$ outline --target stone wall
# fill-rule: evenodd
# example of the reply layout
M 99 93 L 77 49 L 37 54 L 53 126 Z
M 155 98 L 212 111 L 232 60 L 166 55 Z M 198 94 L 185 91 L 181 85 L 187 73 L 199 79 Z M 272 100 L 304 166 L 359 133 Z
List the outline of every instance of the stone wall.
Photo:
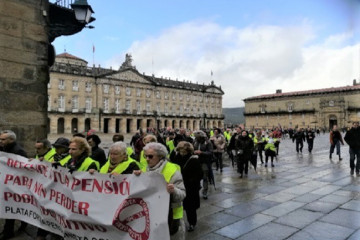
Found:
M 18 138 L 18 142 L 23 145 L 30 156 L 34 154 L 34 143 L 37 139 L 46 138 L 47 102 L 47 84 L 49 77 L 47 58 L 48 44 L 48 40 L 46 28 L 46 17 L 47 1 L 19 0 L 0 0 L 0 7 L 0 94 L 1 98 L 0 103 L 0 130 L 10 129 L 16 132 Z

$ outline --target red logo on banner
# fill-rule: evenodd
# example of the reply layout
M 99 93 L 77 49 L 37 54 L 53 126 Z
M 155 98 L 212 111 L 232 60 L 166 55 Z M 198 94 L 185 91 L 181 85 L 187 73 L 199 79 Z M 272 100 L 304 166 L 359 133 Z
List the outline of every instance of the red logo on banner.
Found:
M 132 239 L 141 240 L 146 240 L 149 238 L 150 232 L 150 223 L 149 210 L 146 203 L 143 199 L 139 198 L 133 198 L 129 199 L 125 199 L 121 204 L 117 210 L 114 216 L 113 221 L 113 226 L 114 226 L 120 230 L 126 232 L 128 232 L 130 236 Z M 145 218 L 145 222 L 144 231 L 142 232 L 137 232 L 128 225 L 130 222 L 143 217 Z M 139 212 L 135 212 L 137 213 L 128 216 L 123 213 L 126 208 L 133 206 L 133 205 L 138 206 L 139 206 L 143 209 Z M 127 215 L 129 212 L 131 211 L 127 211 Z

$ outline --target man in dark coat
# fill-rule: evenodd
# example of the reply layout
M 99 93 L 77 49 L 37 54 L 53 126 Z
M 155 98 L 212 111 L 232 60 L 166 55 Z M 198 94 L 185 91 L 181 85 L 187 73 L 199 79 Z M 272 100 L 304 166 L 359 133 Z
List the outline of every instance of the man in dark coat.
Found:
M 350 161 L 350 170 L 351 168 L 350 174 L 353 175 L 354 173 L 354 169 L 356 169 L 356 173 L 358 176 L 360 169 L 360 132 L 359 123 L 360 122 L 357 121 L 353 122 L 352 128 L 346 133 L 344 138 L 345 142 L 349 145 Z M 355 163 L 355 156 L 356 158 L 356 166 Z
M 341 132 L 337 129 L 337 125 L 334 125 L 332 130 L 330 132 L 330 142 L 331 146 L 330 147 L 330 151 L 329 158 L 332 159 L 332 154 L 336 147 L 336 153 L 339 157 L 339 161 L 343 160 L 342 159 L 341 157 L 340 144 L 344 145 L 344 143 Z
M 305 135 L 302 128 L 298 128 L 296 132 L 293 136 L 292 140 L 293 142 L 296 141 L 296 149 L 297 153 L 302 152 L 303 146 L 303 142 L 305 142 Z
M 4 152 L 10 153 L 22 156 L 27 158 L 27 154 L 23 148 L 16 142 L 16 135 L 13 131 L 9 130 L 5 130 L 0 133 L 0 145 L 2 148 Z M 5 222 L 3 230 L 1 239 L 9 239 L 13 237 L 14 237 L 14 228 L 15 220 L 13 219 L 6 219 Z M 21 222 L 21 227 L 20 225 L 19 231 L 24 231 L 27 225 L 27 223 L 23 222 Z
M 309 153 L 311 153 L 313 148 L 314 139 L 315 137 L 315 133 L 312 129 L 308 128 L 305 135 L 306 135 L 306 140 L 308 144 L 308 149 Z
M 240 173 L 240 178 L 244 177 L 243 176 L 243 173 L 248 174 L 248 164 L 252 157 L 254 146 L 253 140 L 249 137 L 247 131 L 243 130 L 240 135 L 237 136 L 235 143 L 236 156 L 238 169 L 238 173 Z

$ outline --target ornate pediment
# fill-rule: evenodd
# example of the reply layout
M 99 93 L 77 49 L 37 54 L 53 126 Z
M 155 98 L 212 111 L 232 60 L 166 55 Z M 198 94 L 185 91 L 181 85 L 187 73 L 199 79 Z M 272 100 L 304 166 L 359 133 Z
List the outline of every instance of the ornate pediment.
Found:
M 143 76 L 137 72 L 129 69 L 130 70 L 125 70 L 112 74 L 106 76 L 105 78 L 111 79 L 114 80 L 130 81 L 131 82 L 141 83 L 152 84 L 152 82 L 147 79 Z
M 217 87 L 208 87 L 205 92 L 209 93 L 224 94 L 224 92 L 220 89 Z

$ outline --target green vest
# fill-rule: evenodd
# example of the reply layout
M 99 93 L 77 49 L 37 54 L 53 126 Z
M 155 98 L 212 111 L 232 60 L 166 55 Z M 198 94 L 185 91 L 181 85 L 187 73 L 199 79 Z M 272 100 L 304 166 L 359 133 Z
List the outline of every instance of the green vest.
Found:
M 163 169 L 162 170 L 161 174 L 163 175 L 166 182 L 169 183 L 172 177 L 175 173 L 177 171 L 181 171 L 181 169 L 179 165 L 173 163 L 167 162 Z M 173 219 L 179 219 L 183 218 L 183 206 L 178 207 L 174 208 L 173 209 Z
M 174 144 L 174 140 L 169 140 L 171 141 L 167 141 L 166 144 L 166 145 L 169 149 L 169 156 L 171 153 L 175 148 Z
M 127 155 L 130 156 L 132 155 L 134 151 L 132 147 L 127 147 Z
M 272 138 L 274 142 L 272 143 L 268 143 L 269 139 L 270 138 L 265 138 L 265 139 L 267 142 L 265 146 L 265 150 L 269 149 L 270 150 L 276 152 L 275 142 L 278 140 L 276 138 Z
M 128 158 L 126 161 L 120 163 L 113 169 L 111 173 L 117 173 L 121 174 L 123 172 L 128 168 L 131 163 L 135 162 L 139 167 L 140 169 L 139 163 L 135 160 L 129 157 Z M 110 161 L 107 161 L 104 166 L 100 169 L 100 173 L 102 173 L 107 174 L 110 166 Z
M 77 170 L 78 171 L 88 171 L 88 167 L 89 168 L 91 164 L 95 162 L 97 169 L 98 171 L 99 169 L 99 162 L 92 159 L 93 158 L 88 157 L 86 158 L 85 159 L 81 165 Z
M 145 157 L 144 150 L 142 150 L 140 154 L 140 168 L 142 172 L 146 172 L 146 170 L 148 165 L 147 161 Z
M 67 162 L 71 159 L 71 155 L 69 153 L 69 155 L 59 161 L 60 165 L 62 166 L 66 165 Z
M 55 148 L 51 148 L 44 156 L 45 157 L 43 157 L 45 161 L 51 162 L 55 161 L 53 159 L 53 157 L 56 153 L 56 152 Z M 38 159 L 39 159 L 39 157 L 37 154 L 35 158 Z
M 210 132 L 210 137 L 212 137 L 214 135 L 214 131 L 212 129 Z

